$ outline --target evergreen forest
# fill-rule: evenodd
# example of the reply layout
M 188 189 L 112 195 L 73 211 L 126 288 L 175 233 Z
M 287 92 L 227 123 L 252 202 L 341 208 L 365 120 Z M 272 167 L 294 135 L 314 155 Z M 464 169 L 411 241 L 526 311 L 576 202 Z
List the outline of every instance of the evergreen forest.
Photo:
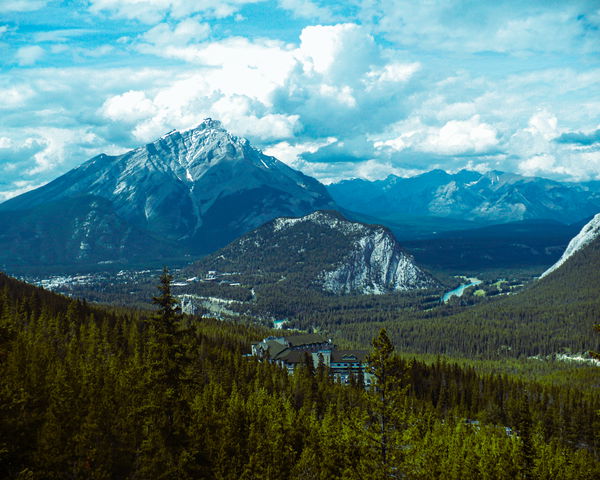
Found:
M 156 285 L 153 311 L 97 306 L 51 293 L 0 274 L 0 470 L 2 478 L 29 479 L 385 479 L 588 479 L 600 477 L 600 399 L 596 390 L 538 381 L 510 375 L 480 372 L 468 364 L 438 359 L 428 362 L 398 354 L 385 328 L 374 332 L 369 359 L 376 386 L 365 390 L 359 374 L 348 386 L 334 382 L 324 366 L 314 368 L 309 361 L 292 375 L 277 366 L 245 356 L 251 342 L 271 334 L 263 327 L 182 315 L 171 292 L 170 275 L 165 270 Z

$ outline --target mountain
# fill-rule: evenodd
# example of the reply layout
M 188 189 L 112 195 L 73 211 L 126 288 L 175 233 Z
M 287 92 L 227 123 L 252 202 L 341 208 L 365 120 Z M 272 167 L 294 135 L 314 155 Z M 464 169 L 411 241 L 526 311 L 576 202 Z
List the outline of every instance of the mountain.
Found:
M 600 188 L 597 182 L 579 183 L 559 182 L 537 177 L 526 177 L 511 173 L 491 171 L 484 174 L 465 170 L 452 175 L 438 169 L 414 177 L 404 178 L 391 175 L 385 179 L 373 182 L 359 179 L 345 180 L 328 186 L 329 193 L 342 208 L 380 218 L 393 215 L 430 216 L 465 220 L 483 223 L 499 223 L 532 219 L 549 219 L 568 224 L 590 216 L 600 211 Z
M 436 280 L 417 266 L 409 255 L 405 253 L 389 230 L 383 227 L 348 221 L 336 211 L 320 211 L 298 218 L 278 218 L 243 236 L 222 249 L 196 263 L 192 268 L 193 273 L 202 274 L 210 271 L 263 276 L 262 283 L 285 281 L 304 288 L 308 286 L 336 294 L 375 294 L 435 287 L 440 286 Z
M 566 249 L 560 259 L 539 277 L 542 278 L 557 270 L 579 252 L 587 248 L 591 244 L 600 242 L 600 213 L 599 213 L 581 229 L 581 230 L 569 243 Z M 600 270 L 595 270 L 599 272 Z
M 122 228 L 135 229 L 145 234 L 173 244 L 187 253 L 197 254 L 213 251 L 241 235 L 274 218 L 282 216 L 301 216 L 321 208 L 332 208 L 334 204 L 324 186 L 315 180 L 252 147 L 248 140 L 231 135 L 217 120 L 207 119 L 196 128 L 184 132 L 172 131 L 154 142 L 117 156 L 99 155 L 46 185 L 0 204 L 0 211 L 34 212 L 58 201 L 81 204 L 81 197 L 93 196 L 105 200 L 107 215 L 118 219 L 107 236 L 120 236 Z M 3 226 L 0 232 L 8 242 L 14 241 L 12 248 L 17 250 L 20 231 Z M 111 260 L 119 254 L 108 249 L 103 259 Z M 74 223 L 70 235 L 75 238 L 81 235 Z

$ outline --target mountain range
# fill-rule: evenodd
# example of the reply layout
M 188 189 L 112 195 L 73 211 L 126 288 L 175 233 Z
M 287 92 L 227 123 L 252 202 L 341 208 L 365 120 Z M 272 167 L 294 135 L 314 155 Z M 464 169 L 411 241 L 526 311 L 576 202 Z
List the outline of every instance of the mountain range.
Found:
M 345 180 L 329 185 L 327 189 L 338 205 L 342 208 L 398 224 L 405 223 L 415 217 L 437 217 L 438 231 L 459 229 L 455 227 L 446 228 L 444 219 L 467 221 L 483 224 L 501 223 L 535 219 L 553 220 L 568 224 L 590 217 L 600 211 L 600 181 L 580 183 L 560 182 L 537 177 L 527 177 L 511 173 L 492 171 L 486 173 L 464 170 L 451 174 L 441 170 L 434 170 L 407 179 L 392 175 L 383 180 L 371 181 L 359 179 Z
M 173 131 L 150 143 L 120 155 L 99 155 L 43 186 L 0 204 L 0 266 L 4 269 L 101 265 L 115 263 L 119 266 L 165 263 L 174 260 L 188 262 L 223 247 L 263 224 L 282 217 L 302 217 L 319 210 L 337 210 L 351 220 L 369 224 L 382 224 L 411 249 L 410 241 L 424 239 L 424 244 L 414 246 L 414 253 L 422 263 L 443 267 L 446 260 L 431 262 L 429 253 L 436 251 L 460 269 L 477 257 L 469 254 L 482 249 L 484 261 L 493 265 L 500 255 L 484 253 L 490 242 L 477 228 L 485 225 L 515 221 L 529 222 L 544 219 L 543 229 L 561 231 L 561 235 L 537 236 L 535 240 L 519 241 L 517 230 L 509 223 L 492 237 L 498 249 L 521 252 L 520 260 L 532 252 L 537 264 L 551 264 L 572 236 L 572 229 L 554 222 L 571 223 L 600 212 L 600 182 L 570 184 L 500 172 L 479 173 L 465 170 L 452 175 L 438 169 L 412 178 L 389 177 L 383 181 L 347 180 L 326 187 L 318 181 L 261 152 L 244 139 L 231 134 L 217 120 L 207 119 L 195 128 L 183 132 Z M 525 230 L 535 237 L 539 225 L 526 226 Z M 456 262 L 452 255 L 465 259 Z M 502 234 L 507 229 L 515 234 Z M 395 247 L 390 243 L 390 256 Z

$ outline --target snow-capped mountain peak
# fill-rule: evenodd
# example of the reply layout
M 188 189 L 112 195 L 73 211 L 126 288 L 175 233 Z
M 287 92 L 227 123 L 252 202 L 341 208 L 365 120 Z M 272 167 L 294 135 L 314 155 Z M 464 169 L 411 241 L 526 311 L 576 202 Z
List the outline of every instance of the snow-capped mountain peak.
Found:
M 335 207 L 333 202 L 322 184 L 253 147 L 247 139 L 236 136 L 227 131 L 219 121 L 208 118 L 196 127 L 185 131 L 171 131 L 154 141 L 118 156 L 98 155 L 50 183 L 2 204 L 0 209 L 17 210 L 36 208 L 62 199 L 91 195 L 109 200 L 118 216 L 133 226 L 164 239 L 193 245 L 194 251 L 206 252 L 224 245 L 238 236 L 274 218 L 282 216 L 301 216 L 319 209 Z
M 557 269 L 576 253 L 585 247 L 600 236 L 600 212 L 589 222 L 583 227 L 579 234 L 572 239 L 560 259 L 540 276 L 541 279 Z

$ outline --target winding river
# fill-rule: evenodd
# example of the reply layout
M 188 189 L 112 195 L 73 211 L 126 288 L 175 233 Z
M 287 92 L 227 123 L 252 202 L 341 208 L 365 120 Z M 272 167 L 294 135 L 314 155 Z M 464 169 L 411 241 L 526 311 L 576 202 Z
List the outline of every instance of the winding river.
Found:
M 446 293 L 442 296 L 442 300 L 445 304 L 452 296 L 462 296 L 464 290 L 472 286 L 481 284 L 483 282 L 479 279 L 475 278 L 468 278 L 469 283 L 460 286 Z

